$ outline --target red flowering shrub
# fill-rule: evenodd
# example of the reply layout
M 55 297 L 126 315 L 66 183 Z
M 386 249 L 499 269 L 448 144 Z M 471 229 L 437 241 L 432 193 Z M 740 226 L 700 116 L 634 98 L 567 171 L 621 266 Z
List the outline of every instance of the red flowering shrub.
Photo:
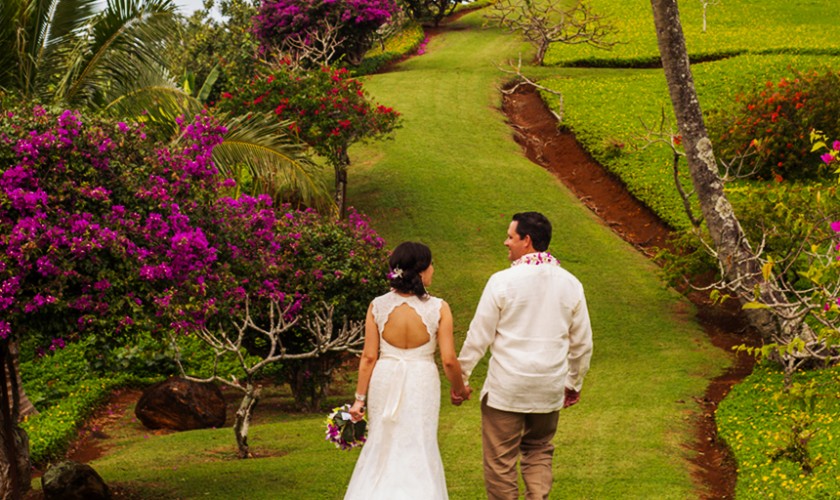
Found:
M 336 175 L 336 199 L 340 213 L 344 213 L 344 195 L 346 188 L 346 170 L 349 163 L 348 148 L 356 142 L 385 137 L 400 126 L 398 113 L 392 108 L 370 102 L 360 81 L 351 77 L 346 69 L 335 69 L 327 66 L 311 70 L 293 70 L 286 64 L 280 64 L 276 68 L 257 75 L 250 84 L 240 89 L 234 94 L 224 93 L 216 108 L 222 111 L 237 115 L 253 112 L 272 113 L 277 117 L 278 125 L 297 132 L 303 140 L 334 167 Z
M 233 95 L 226 92 L 218 106 L 220 110 L 238 114 L 245 114 L 252 111 L 273 113 L 288 128 L 298 133 L 303 140 L 334 166 L 343 164 L 346 160 L 346 152 L 350 145 L 358 141 L 383 137 L 399 126 L 399 113 L 389 107 L 372 103 L 368 98 L 360 81 L 351 77 L 347 69 L 334 69 L 326 66 L 319 69 L 306 71 L 292 71 L 280 64 L 279 69 L 257 75 L 250 85 L 240 89 Z
M 840 74 L 833 71 L 822 73 L 812 71 L 807 73 L 796 71 L 793 79 L 782 78 L 778 83 L 768 82 L 762 88 L 737 96 L 733 107 L 709 117 L 709 131 L 718 157 L 727 160 L 747 154 L 747 163 L 762 179 L 805 179 L 825 176 L 828 172 L 819 161 L 809 154 L 811 149 L 809 133 L 812 129 L 822 130 L 832 136 L 840 135 Z

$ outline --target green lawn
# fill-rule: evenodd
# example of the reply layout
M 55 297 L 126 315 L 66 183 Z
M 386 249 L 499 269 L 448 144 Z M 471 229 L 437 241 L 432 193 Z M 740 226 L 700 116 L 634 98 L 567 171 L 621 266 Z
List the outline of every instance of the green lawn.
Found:
M 692 437 L 693 398 L 701 396 L 710 378 L 722 372 L 728 357 L 710 345 L 694 319 L 692 306 L 662 284 L 655 266 L 609 230 L 552 176 L 523 158 L 499 109 L 501 74 L 495 65 L 527 48 L 497 31 L 480 29 L 481 13 L 471 13 L 452 25 L 450 30 L 429 42 L 426 55 L 405 61 L 389 73 L 370 77 L 365 85 L 377 100 L 404 113 L 405 125 L 392 140 L 351 149 L 350 204 L 371 215 L 374 225 L 392 247 L 406 238 L 429 243 L 435 255 L 436 280 L 431 290 L 451 303 L 460 345 L 486 278 L 507 264 L 502 243 L 510 216 L 517 211 L 540 210 L 554 222 L 553 254 L 584 282 L 595 332 L 595 353 L 580 405 L 562 413 L 556 442 L 554 499 L 695 498 L 698 486 L 692 483 L 687 447 Z M 338 451 L 323 440 L 323 415 L 289 415 L 250 429 L 253 449 L 271 457 L 242 461 L 229 459 L 234 447 L 231 429 L 186 432 L 164 436 L 128 437 L 93 465 L 109 483 L 133 485 L 152 498 L 341 498 L 358 454 Z M 439 439 L 452 499 L 483 498 L 478 404 L 474 401 L 460 408 L 443 405 Z M 483 377 L 484 364 L 475 376 Z

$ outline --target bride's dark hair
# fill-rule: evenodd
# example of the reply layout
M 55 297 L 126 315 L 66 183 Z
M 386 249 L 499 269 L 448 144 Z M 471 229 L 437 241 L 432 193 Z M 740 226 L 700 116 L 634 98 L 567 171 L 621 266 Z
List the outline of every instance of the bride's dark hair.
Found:
M 402 293 L 411 293 L 422 299 L 426 297 L 427 293 L 419 273 L 424 271 L 432 264 L 432 257 L 431 250 L 426 245 L 416 242 L 403 242 L 394 249 L 389 258 L 389 280 L 391 288 Z

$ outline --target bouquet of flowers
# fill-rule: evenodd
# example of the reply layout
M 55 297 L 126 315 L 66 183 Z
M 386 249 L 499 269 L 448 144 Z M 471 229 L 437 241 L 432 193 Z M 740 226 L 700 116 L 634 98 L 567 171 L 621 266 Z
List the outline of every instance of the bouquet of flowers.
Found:
M 326 417 L 326 440 L 331 442 L 338 448 L 344 450 L 349 450 L 353 448 L 362 446 L 366 440 L 366 420 L 364 419 L 354 422 L 349 413 L 350 405 L 346 404 L 340 407 L 334 408 L 332 412 Z

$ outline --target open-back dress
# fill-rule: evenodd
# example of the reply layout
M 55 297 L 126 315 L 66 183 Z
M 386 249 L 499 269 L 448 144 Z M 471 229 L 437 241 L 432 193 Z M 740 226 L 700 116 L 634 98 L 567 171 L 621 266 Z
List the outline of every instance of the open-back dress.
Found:
M 431 296 L 421 299 L 413 295 L 406 297 L 392 291 L 374 299 L 372 311 L 379 334 L 380 355 L 371 376 L 367 402 L 368 438 L 361 451 L 344 500 L 398 500 L 402 499 L 431 500 L 448 498 L 443 468 L 437 438 L 440 403 L 440 376 L 434 357 L 442 300 Z M 392 311 L 401 304 L 408 304 L 422 320 L 430 336 L 429 341 L 419 347 L 404 349 L 390 345 L 381 335 Z

